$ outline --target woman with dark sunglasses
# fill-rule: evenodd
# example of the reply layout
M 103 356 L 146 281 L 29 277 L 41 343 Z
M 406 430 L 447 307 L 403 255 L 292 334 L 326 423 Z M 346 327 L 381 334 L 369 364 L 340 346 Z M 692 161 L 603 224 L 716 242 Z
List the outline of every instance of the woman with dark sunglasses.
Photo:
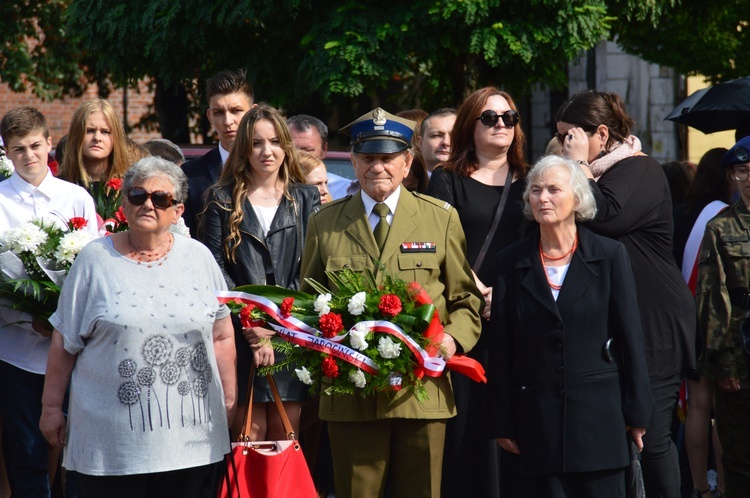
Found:
M 52 447 L 65 446 L 63 466 L 77 472 L 80 497 L 204 496 L 210 488 L 214 465 L 229 451 L 228 422 L 233 417 L 236 395 L 234 334 L 228 308 L 217 301 L 214 291 L 226 289 L 225 279 L 210 252 L 199 242 L 169 231 L 180 218 L 187 193 L 187 178 L 178 166 L 161 158 L 149 157 L 136 162 L 123 176 L 123 207 L 130 229 L 90 242 L 77 257 L 65 281 L 56 313 L 49 319 L 55 329 L 49 354 L 40 428 Z M 69 419 L 67 425 L 61 407 L 70 383 Z
M 694 366 L 695 308 L 692 295 L 672 257 L 673 211 L 668 183 L 659 163 L 642 152 L 640 139 L 630 133 L 634 123 L 617 94 L 588 90 L 573 95 L 559 110 L 556 117 L 558 136 L 562 138 L 562 152 L 578 163 L 591 180 L 597 202 L 597 217 L 587 225 L 595 232 L 619 240 L 627 249 L 634 274 L 645 342 L 646 359 L 655 403 L 653 416 L 643 441 L 642 466 L 647 496 L 678 498 L 680 494 L 680 472 L 677 452 L 671 437 L 672 416 L 684 371 Z
M 515 104 L 510 95 L 493 87 L 485 87 L 471 94 L 459 108 L 451 134 L 451 150 L 448 162 L 437 167 L 431 177 L 426 193 L 449 202 L 457 209 L 467 240 L 467 259 L 472 267 L 476 284 L 484 295 L 486 304 L 483 314 L 483 332 L 479 342 L 469 354 L 487 367 L 488 333 L 492 288 L 496 273 L 495 253 L 524 237 L 526 224 L 523 212 L 524 178 L 529 167 L 524 156 L 525 138 Z M 498 446 L 486 436 L 485 406 L 486 390 L 484 384 L 475 383 L 462 376 L 456 376 L 453 380 L 458 416 L 449 420 L 447 427 L 442 490 L 442 496 L 446 498 L 467 496 L 488 497 L 498 485 Z M 494 230 L 493 223 L 499 214 Z
M 275 285 L 295 290 L 299 288 L 301 257 L 310 214 L 320 208 L 320 197 L 316 186 L 305 184 L 305 178 L 300 168 L 298 154 L 285 121 L 279 112 L 268 104 L 260 103 L 245 114 L 239 126 L 234 144 L 218 182 L 208 191 L 206 205 L 199 227 L 203 239 L 219 264 L 229 287 L 253 284 Z M 286 439 L 286 433 L 277 414 L 270 388 L 264 376 L 255 375 L 253 400 L 244 400 L 252 363 L 259 367 L 272 365 L 280 360 L 269 339 L 275 332 L 259 327 L 243 328 L 235 322 L 240 403 L 253 402 L 251 440 Z M 298 434 L 302 402 L 309 398 L 307 386 L 297 379 L 292 370 L 283 370 L 274 374 L 285 409 L 294 429 Z M 240 406 L 239 415 L 245 411 Z

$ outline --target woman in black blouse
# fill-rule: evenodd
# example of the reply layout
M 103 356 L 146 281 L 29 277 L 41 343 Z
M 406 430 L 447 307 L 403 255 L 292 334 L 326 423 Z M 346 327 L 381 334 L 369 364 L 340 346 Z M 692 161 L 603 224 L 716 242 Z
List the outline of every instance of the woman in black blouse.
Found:
M 683 373 L 694 365 L 695 309 L 693 298 L 672 256 L 673 217 L 671 197 L 666 177 L 658 162 L 642 153 L 640 140 L 630 133 L 634 123 L 627 113 L 621 99 L 616 94 L 584 90 L 572 96 L 559 110 L 556 117 L 558 136 L 564 154 L 578 162 L 591 181 L 597 201 L 597 217 L 587 225 L 596 233 L 618 240 L 626 247 L 634 274 L 645 343 L 646 360 L 655 404 L 652 418 L 645 437 L 642 458 L 643 473 L 647 497 L 679 498 L 680 494 L 680 477 L 677 453 L 671 437 L 672 416 Z
M 475 281 L 485 298 L 483 332 L 479 342 L 469 355 L 479 361 L 486 367 L 489 342 L 487 328 L 492 298 L 492 283 L 496 276 L 495 254 L 507 246 L 520 240 L 525 233 L 523 202 L 524 178 L 529 166 L 524 156 L 525 138 L 514 102 L 510 95 L 493 87 L 486 87 L 471 94 L 459 108 L 451 135 L 451 151 L 449 161 L 434 170 L 426 193 L 451 203 L 457 210 L 467 239 L 467 259 L 473 270 Z M 449 420 L 447 427 L 442 490 L 443 498 L 470 496 L 487 497 L 497 493 L 497 446 L 486 437 L 485 405 L 486 385 L 474 383 L 461 375 L 452 378 L 458 416 Z M 486 249 L 482 251 L 504 194 L 505 198 L 499 221 Z

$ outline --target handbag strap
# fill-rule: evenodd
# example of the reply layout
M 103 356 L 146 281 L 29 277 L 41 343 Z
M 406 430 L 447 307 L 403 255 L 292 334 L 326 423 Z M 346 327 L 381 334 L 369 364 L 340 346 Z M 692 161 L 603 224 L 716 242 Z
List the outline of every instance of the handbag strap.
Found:
M 239 442 L 250 442 L 249 435 L 251 430 L 253 397 L 254 389 L 254 383 L 255 367 L 253 366 L 251 370 L 247 394 L 247 403 L 245 413 L 243 418 L 242 431 L 239 437 Z M 272 375 L 265 375 L 271 389 L 275 404 L 283 424 L 288 440 L 295 440 L 296 436 L 291 423 L 285 410 L 279 394 L 275 380 Z
M 478 274 L 487 252 L 496 232 L 508 197 L 512 182 L 513 172 L 509 164 L 505 185 L 488 233 L 481 248 L 478 256 L 473 266 L 474 273 Z

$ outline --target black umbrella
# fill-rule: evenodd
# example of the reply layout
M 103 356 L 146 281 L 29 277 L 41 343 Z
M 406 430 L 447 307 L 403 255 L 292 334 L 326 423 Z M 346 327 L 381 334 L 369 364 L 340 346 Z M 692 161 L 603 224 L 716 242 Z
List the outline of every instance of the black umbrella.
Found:
M 746 77 L 718 84 L 706 89 L 695 92 L 676 108 L 665 118 L 697 129 L 707 134 L 727 130 L 735 130 L 750 121 L 750 77 Z
M 670 120 L 680 122 L 678 118 L 683 114 L 689 112 L 692 108 L 703 96 L 710 88 L 704 88 L 694 92 L 686 98 L 666 116 L 665 120 Z

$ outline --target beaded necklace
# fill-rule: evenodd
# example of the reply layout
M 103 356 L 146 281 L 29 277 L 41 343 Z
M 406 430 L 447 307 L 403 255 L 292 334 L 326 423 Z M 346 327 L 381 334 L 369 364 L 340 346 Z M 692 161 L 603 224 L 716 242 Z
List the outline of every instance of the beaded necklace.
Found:
M 543 266 L 545 266 L 545 260 L 554 261 L 558 261 L 563 259 L 567 257 L 573 253 L 576 250 L 578 243 L 577 233 L 574 241 L 569 251 L 568 251 L 563 255 L 559 257 L 552 257 L 548 255 L 543 251 L 542 243 L 540 239 L 539 248 L 540 258 Z M 563 285 L 557 285 L 550 281 L 549 276 L 545 269 L 545 275 L 547 279 L 548 285 L 553 289 L 559 291 Z
M 168 254 L 172 249 L 174 238 L 170 233 L 167 248 L 162 254 L 157 251 L 151 252 L 145 251 L 134 246 L 131 240 L 130 232 L 127 232 L 127 240 L 130 251 L 129 258 L 136 260 L 138 265 L 145 263 L 146 268 L 152 268 L 154 263 L 158 262 L 157 266 L 161 266 L 168 258 Z

